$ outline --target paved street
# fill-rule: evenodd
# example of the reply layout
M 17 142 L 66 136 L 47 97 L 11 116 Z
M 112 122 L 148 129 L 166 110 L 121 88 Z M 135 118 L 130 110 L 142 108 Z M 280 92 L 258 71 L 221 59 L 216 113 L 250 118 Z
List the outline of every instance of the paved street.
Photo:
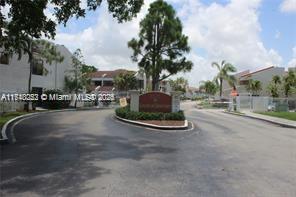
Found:
M 128 125 L 114 120 L 112 110 L 69 112 L 52 113 L 31 118 L 23 121 L 15 127 L 16 144 L 10 145 L 1 145 L 1 196 L 117 196 L 138 197 L 145 196 L 216 197 L 229 197 L 246 196 L 271 197 L 296 196 L 296 130 L 277 126 L 261 121 L 225 114 L 219 111 L 194 109 L 192 103 L 188 102 L 183 105 L 189 120 L 194 122 L 195 130 L 184 132 L 161 132 Z

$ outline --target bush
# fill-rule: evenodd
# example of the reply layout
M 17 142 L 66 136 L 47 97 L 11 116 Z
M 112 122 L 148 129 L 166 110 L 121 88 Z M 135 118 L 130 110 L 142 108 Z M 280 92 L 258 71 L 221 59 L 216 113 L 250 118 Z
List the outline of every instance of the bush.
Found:
M 70 101 L 66 100 L 51 100 L 47 99 L 49 100 L 42 101 L 42 106 L 47 109 L 59 109 L 68 108 L 70 104 Z M 59 95 L 63 95 L 63 92 L 60 90 L 47 90 L 43 93 L 45 94 L 49 97 L 50 93 L 52 95 L 56 94 Z
M 176 112 L 170 113 L 152 112 L 136 112 L 130 111 L 130 109 L 128 105 L 127 107 L 119 108 L 115 110 L 117 116 L 125 119 L 134 120 L 185 120 L 185 117 L 183 111 Z
M 215 102 L 211 105 L 215 108 L 228 108 L 229 104 L 225 102 Z

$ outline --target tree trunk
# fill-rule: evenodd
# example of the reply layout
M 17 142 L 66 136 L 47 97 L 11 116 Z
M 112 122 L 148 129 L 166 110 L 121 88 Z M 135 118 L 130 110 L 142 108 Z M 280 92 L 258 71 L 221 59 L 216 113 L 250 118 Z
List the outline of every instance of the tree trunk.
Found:
M 223 84 L 222 86 L 223 80 L 224 79 L 220 78 L 220 99 L 222 99 L 222 92 Z
M 155 91 L 159 91 L 159 77 L 158 76 L 154 76 L 152 80 L 152 90 Z
M 57 62 L 55 62 L 55 89 L 57 89 Z
M 77 108 L 77 102 L 78 88 L 78 76 L 76 75 L 78 75 L 77 71 L 78 73 L 77 68 L 75 68 L 75 84 L 76 82 L 75 87 L 75 100 L 74 107 Z
M 29 54 L 29 73 L 28 88 L 28 94 L 31 94 L 31 87 L 32 71 L 32 65 L 33 61 L 32 63 L 33 59 L 32 54 Z M 26 103 L 27 105 L 25 110 L 28 112 L 29 112 L 30 108 L 30 103 L 29 99 Z

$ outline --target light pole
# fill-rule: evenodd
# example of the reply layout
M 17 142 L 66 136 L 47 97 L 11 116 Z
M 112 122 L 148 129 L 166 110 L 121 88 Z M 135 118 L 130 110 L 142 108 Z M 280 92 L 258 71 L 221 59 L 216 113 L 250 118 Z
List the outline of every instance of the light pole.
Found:
M 102 75 L 102 82 L 101 86 L 103 87 L 104 86 L 103 82 L 104 84 L 104 78 L 107 74 L 106 73 Z

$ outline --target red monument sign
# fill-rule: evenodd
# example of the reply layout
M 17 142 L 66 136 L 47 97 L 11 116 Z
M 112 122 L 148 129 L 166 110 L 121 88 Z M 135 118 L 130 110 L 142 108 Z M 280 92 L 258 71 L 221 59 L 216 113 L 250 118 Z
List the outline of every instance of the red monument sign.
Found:
M 139 96 L 139 111 L 142 112 L 161 112 L 168 113 L 172 111 L 172 98 L 171 96 L 161 92 L 150 92 Z

